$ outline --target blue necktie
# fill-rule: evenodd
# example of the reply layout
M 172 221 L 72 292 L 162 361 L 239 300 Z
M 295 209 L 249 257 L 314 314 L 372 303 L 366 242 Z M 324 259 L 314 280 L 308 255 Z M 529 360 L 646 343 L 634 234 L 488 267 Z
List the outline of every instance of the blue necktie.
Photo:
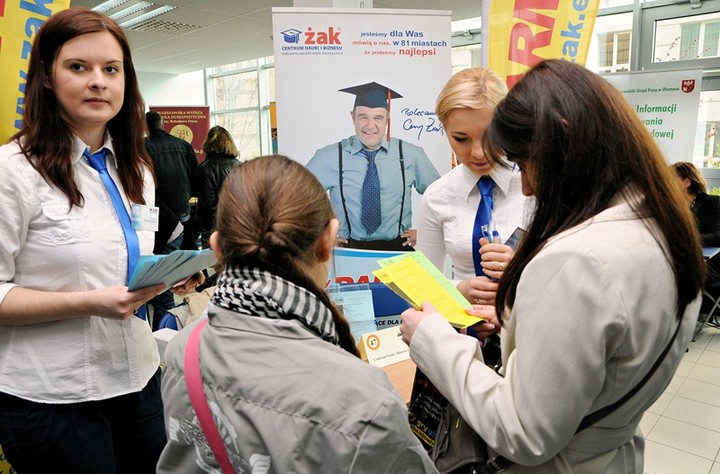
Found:
M 361 195 L 361 223 L 365 228 L 368 235 L 374 233 L 380 225 L 381 221 L 380 185 L 378 172 L 375 160 L 376 155 L 380 148 L 373 150 L 361 149 L 368 161 L 365 179 L 363 183 Z
M 104 148 L 98 152 L 91 155 L 87 148 L 83 154 L 87 159 L 89 163 L 98 173 L 110 196 L 116 212 L 121 223 L 126 244 L 127 252 L 127 272 L 126 285 L 129 281 L 140 255 L 140 250 L 139 241 L 135 230 L 132 226 L 132 222 L 116 185 L 107 171 L 106 162 L 106 156 L 107 150 Z M 146 312 L 144 304 L 135 314 L 142 319 L 145 319 Z
M 482 237 L 482 225 L 489 226 L 493 207 L 493 191 L 495 184 L 493 180 L 488 176 L 483 176 L 478 181 L 477 186 L 481 195 L 481 199 L 477 211 L 474 224 L 473 233 L 472 250 L 475 273 L 478 277 L 484 275 L 481 264 L 481 260 L 479 239 Z

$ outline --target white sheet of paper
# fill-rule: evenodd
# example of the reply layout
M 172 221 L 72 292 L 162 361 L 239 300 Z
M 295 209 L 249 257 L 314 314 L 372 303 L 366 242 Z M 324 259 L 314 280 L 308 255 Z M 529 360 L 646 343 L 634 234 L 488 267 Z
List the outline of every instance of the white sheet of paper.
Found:
M 330 297 L 336 304 L 340 306 L 350 325 L 351 332 L 358 343 L 362 334 L 376 330 L 375 317 L 372 298 L 372 293 L 370 289 L 345 289 L 341 286 L 329 290 Z

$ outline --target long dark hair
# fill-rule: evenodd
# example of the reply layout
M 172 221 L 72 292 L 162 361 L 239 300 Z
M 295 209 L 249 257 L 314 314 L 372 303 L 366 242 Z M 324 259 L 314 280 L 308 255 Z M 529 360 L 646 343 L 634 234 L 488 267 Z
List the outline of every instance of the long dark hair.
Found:
M 109 17 L 84 8 L 71 8 L 52 15 L 39 30 L 34 40 L 30 57 L 25 96 L 25 106 L 21 130 L 12 138 L 19 142 L 22 152 L 31 164 L 48 183 L 58 188 L 67 196 L 71 205 L 83 205 L 83 197 L 74 178 L 72 153 L 73 147 L 72 132 L 62 117 L 54 91 L 45 87 L 46 79 L 51 77 L 54 63 L 61 48 L 69 40 L 88 33 L 107 32 L 114 36 L 123 51 L 123 66 L 125 78 L 124 102 L 120 110 L 108 123 L 106 127 L 113 139 L 113 145 L 118 164 L 118 173 L 123 187 L 130 201 L 144 204 L 143 189 L 143 173 L 145 168 L 152 170 L 152 162 L 145 149 L 143 137 L 146 129 L 144 113 L 144 106 L 131 56 L 129 43 L 121 28 Z
M 305 270 L 316 261 L 315 244 L 331 220 L 335 217 L 327 195 L 315 177 L 300 164 L 284 156 L 271 155 L 256 158 L 234 168 L 224 181 L 217 208 L 216 227 L 221 255 L 220 265 L 230 264 L 254 267 L 266 270 L 312 292 L 328 307 L 332 314 L 341 347 L 354 355 L 359 355 L 347 321 L 329 298 L 327 292 L 314 283 Z
M 612 199 L 619 195 L 625 197 L 638 215 L 652 219 L 657 227 L 648 227 L 662 248 L 673 270 L 678 293 L 677 308 L 679 317 L 701 289 L 706 276 L 699 234 L 693 217 L 660 150 L 632 108 L 615 88 L 599 76 L 578 65 L 563 60 L 546 60 L 533 67 L 509 92 L 506 98 L 497 107 L 492 121 L 486 132 L 485 143 L 487 155 L 498 162 L 504 154 L 526 172 L 529 167 L 537 203 L 534 219 L 502 278 L 496 298 L 497 314 L 501 317 L 505 307 L 512 308 L 519 279 L 525 267 L 551 237 L 596 215 L 609 207 Z

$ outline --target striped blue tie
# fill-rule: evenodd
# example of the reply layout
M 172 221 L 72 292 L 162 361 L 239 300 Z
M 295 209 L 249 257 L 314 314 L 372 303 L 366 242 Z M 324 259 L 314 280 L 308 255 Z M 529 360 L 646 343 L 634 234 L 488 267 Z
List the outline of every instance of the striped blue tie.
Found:
M 127 271 L 126 284 L 127 284 L 140 256 L 140 246 L 136 231 L 132 226 L 132 222 L 118 189 L 107 170 L 106 163 L 106 158 L 107 150 L 104 148 L 92 155 L 87 148 L 82 155 L 87 158 L 89 163 L 98 173 L 110 196 L 116 212 L 120 221 L 125 239 L 127 251 Z M 146 317 L 146 309 L 144 305 L 136 311 L 137 316 L 144 320 Z

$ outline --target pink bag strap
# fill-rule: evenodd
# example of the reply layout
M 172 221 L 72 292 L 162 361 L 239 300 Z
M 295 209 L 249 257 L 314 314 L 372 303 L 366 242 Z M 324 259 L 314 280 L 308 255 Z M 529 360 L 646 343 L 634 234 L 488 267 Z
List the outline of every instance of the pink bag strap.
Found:
M 184 357 L 184 369 L 186 382 L 190 399 L 201 427 L 210 447 L 224 474 L 235 474 L 235 470 L 230 460 L 228 453 L 213 417 L 205 394 L 203 389 L 199 354 L 200 334 L 208 322 L 206 318 L 197 324 L 189 337 Z

